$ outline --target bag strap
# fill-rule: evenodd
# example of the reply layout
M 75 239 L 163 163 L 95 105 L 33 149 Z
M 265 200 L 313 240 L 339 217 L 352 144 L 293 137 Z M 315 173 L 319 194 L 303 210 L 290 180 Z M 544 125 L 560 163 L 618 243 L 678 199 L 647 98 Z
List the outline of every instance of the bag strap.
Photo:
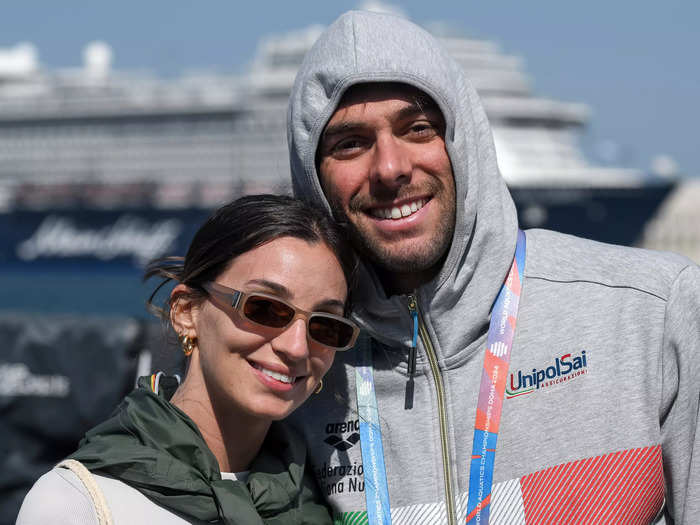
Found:
M 113 521 L 111 513 L 103 493 L 91 472 L 79 461 L 72 459 L 66 459 L 56 465 L 57 468 L 65 468 L 73 472 L 80 480 L 86 488 L 93 503 L 99 525 L 113 525 Z

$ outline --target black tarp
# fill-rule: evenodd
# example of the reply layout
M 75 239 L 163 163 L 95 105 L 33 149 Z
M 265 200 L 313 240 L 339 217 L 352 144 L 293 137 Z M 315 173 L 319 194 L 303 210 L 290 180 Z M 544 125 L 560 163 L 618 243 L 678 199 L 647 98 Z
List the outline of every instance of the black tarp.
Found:
M 124 317 L 95 317 L 14 315 L 0 315 L 0 445 L 0 525 L 13 524 L 24 496 L 36 479 L 61 459 L 72 452 L 85 431 L 108 417 L 120 401 L 134 386 L 137 373 L 147 373 L 153 370 L 181 371 L 182 359 L 177 349 L 166 345 L 166 331 L 161 325 Z

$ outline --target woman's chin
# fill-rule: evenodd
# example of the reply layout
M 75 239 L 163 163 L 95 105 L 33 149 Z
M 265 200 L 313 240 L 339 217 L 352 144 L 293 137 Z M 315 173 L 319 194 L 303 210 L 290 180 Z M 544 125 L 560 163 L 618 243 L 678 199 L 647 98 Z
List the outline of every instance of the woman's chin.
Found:
M 258 400 L 249 407 L 249 413 L 258 418 L 271 421 L 276 421 L 284 419 L 288 416 L 302 404 L 291 400 L 269 399 L 269 396 L 265 396 L 265 399 Z

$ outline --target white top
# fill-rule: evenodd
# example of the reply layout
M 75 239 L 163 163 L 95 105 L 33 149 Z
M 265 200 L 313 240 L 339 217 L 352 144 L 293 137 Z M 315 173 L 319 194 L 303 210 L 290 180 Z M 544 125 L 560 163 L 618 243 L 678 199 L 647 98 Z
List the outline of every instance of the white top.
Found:
M 55 468 L 39 478 L 25 498 L 16 521 L 16 525 L 98 525 L 97 517 L 92 501 L 84 485 L 72 471 L 62 468 Z M 132 487 L 121 481 L 101 475 L 92 473 L 104 495 L 112 514 L 114 525 L 182 525 L 187 524 L 204 525 L 206 522 L 183 516 L 157 504 Z M 246 481 L 249 471 L 237 473 L 221 473 L 223 479 Z
M 248 476 L 249 478 L 250 471 L 243 471 L 238 473 L 228 472 L 221 472 L 222 479 L 227 479 L 236 481 L 236 480 L 240 481 L 244 483 L 247 482 Z

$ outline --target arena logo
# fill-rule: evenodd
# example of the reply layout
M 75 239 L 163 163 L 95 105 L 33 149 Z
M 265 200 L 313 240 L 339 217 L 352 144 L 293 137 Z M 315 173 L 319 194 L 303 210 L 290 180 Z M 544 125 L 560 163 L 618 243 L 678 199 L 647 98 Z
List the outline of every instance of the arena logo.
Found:
M 542 369 L 533 368 L 531 372 L 520 370 L 516 372 L 511 372 L 509 380 L 506 386 L 506 399 L 533 393 L 538 390 L 559 385 L 588 373 L 587 357 L 584 349 L 578 356 L 568 353 L 556 358 L 552 364 Z
M 345 422 L 333 423 L 328 423 L 325 428 L 326 433 L 329 436 L 323 441 L 338 450 L 345 451 L 354 446 L 360 439 L 359 428 L 360 430 L 359 419 L 356 419 Z M 343 434 L 350 432 L 350 436 L 344 437 Z

